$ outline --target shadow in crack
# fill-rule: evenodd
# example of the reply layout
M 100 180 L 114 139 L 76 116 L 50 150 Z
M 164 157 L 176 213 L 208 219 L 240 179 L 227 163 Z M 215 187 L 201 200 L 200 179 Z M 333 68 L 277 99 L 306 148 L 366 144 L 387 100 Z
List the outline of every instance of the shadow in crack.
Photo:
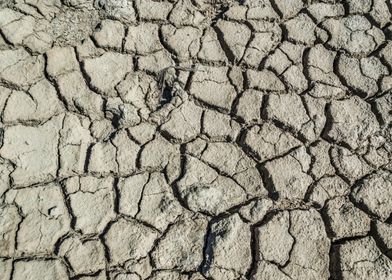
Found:
M 173 98 L 173 88 L 167 85 L 162 89 L 161 99 L 160 100 L 158 109 L 165 105 L 165 104 L 170 103 Z

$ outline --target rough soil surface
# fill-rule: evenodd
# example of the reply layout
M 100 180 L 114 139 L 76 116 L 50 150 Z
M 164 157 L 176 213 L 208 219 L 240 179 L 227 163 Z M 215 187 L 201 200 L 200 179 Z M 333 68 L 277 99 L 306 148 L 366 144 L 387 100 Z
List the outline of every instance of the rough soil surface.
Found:
M 228 280 L 341 280 L 392 280 L 392 5 L 390 0 L 73 0 L 0 0 L 0 280 L 200 280 L 205 279 Z

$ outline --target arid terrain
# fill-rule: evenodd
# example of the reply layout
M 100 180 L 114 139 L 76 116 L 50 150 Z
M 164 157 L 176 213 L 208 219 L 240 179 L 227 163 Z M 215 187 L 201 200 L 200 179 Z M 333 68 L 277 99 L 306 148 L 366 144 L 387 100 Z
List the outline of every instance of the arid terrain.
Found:
M 73 0 L 0 0 L 0 280 L 297 280 L 392 280 L 392 6 L 389 0 Z

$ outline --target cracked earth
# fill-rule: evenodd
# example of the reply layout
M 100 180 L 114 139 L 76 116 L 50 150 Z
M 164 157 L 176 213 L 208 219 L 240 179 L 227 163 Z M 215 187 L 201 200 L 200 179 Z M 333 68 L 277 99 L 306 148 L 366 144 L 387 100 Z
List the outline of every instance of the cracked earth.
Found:
M 257 280 L 392 279 L 392 5 L 390 0 L 158 0 L 1 0 L 0 8 L 0 280 L 145 280 L 253 279 Z

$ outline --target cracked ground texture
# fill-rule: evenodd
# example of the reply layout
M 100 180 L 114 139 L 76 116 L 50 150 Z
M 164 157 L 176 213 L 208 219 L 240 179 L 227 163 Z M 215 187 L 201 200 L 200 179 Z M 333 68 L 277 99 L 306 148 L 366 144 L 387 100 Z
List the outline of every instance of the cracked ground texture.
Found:
M 145 280 L 191 280 L 214 279 L 294 280 L 353 279 L 392 280 L 392 5 L 390 0 L 94 0 L 0 0 L 0 280 Z

